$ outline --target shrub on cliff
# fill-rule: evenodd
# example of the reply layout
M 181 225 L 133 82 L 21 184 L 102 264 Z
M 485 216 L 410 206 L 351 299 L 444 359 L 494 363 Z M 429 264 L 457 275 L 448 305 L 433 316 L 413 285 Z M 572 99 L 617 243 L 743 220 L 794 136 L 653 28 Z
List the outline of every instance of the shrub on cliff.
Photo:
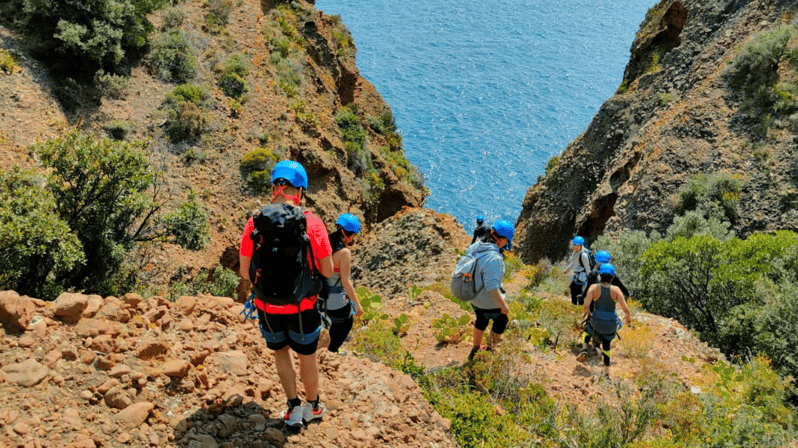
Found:
M 157 172 L 136 145 L 73 131 L 62 138 L 54 138 L 31 148 L 48 172 L 40 185 L 16 170 L 2 177 L 0 199 L 0 220 L 3 224 L 0 237 L 5 263 L 0 263 L 0 281 L 22 293 L 52 300 L 62 290 L 73 290 L 106 295 L 117 295 L 130 291 L 136 282 L 137 269 L 129 266 L 128 254 L 137 244 L 174 237 L 176 242 L 194 248 L 207 239 L 207 223 L 202 219 L 204 212 L 196 201 L 180 207 L 165 222 L 172 224 L 164 227 L 158 215 L 162 205 L 157 196 Z M 186 215 L 193 219 L 180 221 L 176 218 Z
M 9 172 L 0 173 L 0 290 L 12 289 L 24 295 L 35 297 L 55 297 L 63 290 L 54 279 L 85 263 L 85 256 L 82 251 L 80 241 L 65 221 L 58 217 L 55 196 L 43 186 L 43 179 L 34 173 L 16 168 Z
M 12 0 L 7 2 L 5 9 L 14 20 L 36 38 L 30 41 L 35 42 L 40 53 L 39 59 L 47 61 L 57 75 L 90 81 L 95 72 L 101 69 L 110 73 L 120 73 L 124 67 L 142 54 L 147 44 L 147 35 L 153 30 L 153 26 L 147 18 L 148 14 L 163 6 L 163 0 L 97 0 L 90 2 Z

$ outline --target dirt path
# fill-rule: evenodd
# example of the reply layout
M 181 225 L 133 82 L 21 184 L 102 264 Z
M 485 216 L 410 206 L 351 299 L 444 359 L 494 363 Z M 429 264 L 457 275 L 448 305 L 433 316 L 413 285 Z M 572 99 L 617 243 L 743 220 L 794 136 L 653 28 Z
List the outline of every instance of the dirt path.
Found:
M 687 387 L 696 383 L 701 364 L 717 360 L 722 356 L 717 350 L 709 348 L 678 322 L 643 312 L 632 306 L 633 324 L 631 328 L 625 327 L 619 332 L 621 339 L 613 342 L 613 357 L 609 375 L 614 380 L 624 380 L 647 371 L 673 372 Z M 583 404 L 586 398 L 591 402 L 607 393 L 606 383 L 601 380 L 603 366 L 601 357 L 595 353 L 582 362 L 576 361 L 577 350 L 574 343 L 581 332 L 574 324 L 574 330 L 560 336 L 557 347 L 533 345 L 527 342 L 503 344 L 503 349 L 522 350 L 529 362 L 521 362 L 519 374 L 527 376 L 544 387 L 551 396 L 561 402 Z M 473 312 L 465 311 L 440 294 L 426 290 L 411 303 L 408 299 L 387 301 L 382 308 L 393 317 L 405 312 L 412 324 L 406 336 L 402 337 L 403 346 L 428 368 L 463 365 L 473 344 L 470 339 L 456 343 L 438 344 L 435 338 L 436 329 L 432 325 L 433 320 L 439 319 L 445 312 L 456 318 L 466 313 L 473 319 Z M 520 273 L 504 285 L 511 301 L 516 299 L 527 281 Z M 567 296 L 545 293 L 533 294 L 546 300 L 569 300 Z M 574 323 L 579 324 L 578 310 L 574 308 Z M 473 326 L 470 322 L 467 326 L 469 335 Z M 691 357 L 696 362 L 688 362 Z

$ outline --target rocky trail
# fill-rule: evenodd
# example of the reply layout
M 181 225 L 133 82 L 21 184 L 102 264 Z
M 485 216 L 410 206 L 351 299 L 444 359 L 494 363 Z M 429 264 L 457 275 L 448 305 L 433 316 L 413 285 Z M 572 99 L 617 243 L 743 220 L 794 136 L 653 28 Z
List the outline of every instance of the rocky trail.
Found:
M 319 351 L 322 398 L 328 409 L 323 420 L 299 431 L 286 431 L 280 419 L 285 399 L 269 353 L 253 320 L 244 320 L 242 304 L 228 298 L 208 296 L 182 297 L 176 301 L 130 294 L 120 298 L 65 293 L 52 303 L 4 292 L 0 293 L 0 317 L 5 331 L 0 346 L 0 447 L 88 447 L 111 446 L 242 447 L 322 446 L 327 447 L 438 447 L 457 446 L 449 432 L 450 424 L 427 403 L 411 377 L 350 351 L 348 355 Z M 621 382 L 643 369 L 667 368 L 689 385 L 701 362 L 719 357 L 676 322 L 634 311 L 635 328 L 622 331 L 622 340 L 615 344 L 611 378 Z M 598 356 L 578 364 L 571 343 L 575 335 L 562 335 L 557 348 L 527 345 L 524 349 L 532 360 L 522 372 L 541 384 L 556 400 L 589 405 L 610 390 L 597 376 L 601 369 Z M 401 344 L 426 368 L 463 365 L 471 346 L 470 341 L 440 345 L 435 342 L 432 321 L 444 313 L 459 316 L 465 312 L 437 292 L 425 291 L 413 300 L 396 296 L 384 300 L 381 310 L 393 317 L 405 312 L 411 325 Z M 507 286 L 511 299 L 524 283 L 520 274 Z M 683 355 L 700 360 L 696 364 L 681 360 Z M 549 295 L 546 300 L 566 300 L 565 296 Z

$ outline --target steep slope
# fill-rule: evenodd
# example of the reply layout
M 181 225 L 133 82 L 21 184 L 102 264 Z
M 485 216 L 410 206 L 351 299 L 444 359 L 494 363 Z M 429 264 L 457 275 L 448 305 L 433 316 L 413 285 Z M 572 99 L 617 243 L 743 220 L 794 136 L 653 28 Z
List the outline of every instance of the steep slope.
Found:
M 37 166 L 27 147 L 74 128 L 105 135 L 107 130 L 117 131 L 128 141 L 148 141 L 145 151 L 154 165 L 162 170 L 161 198 L 168 207 L 185 199 L 190 190 L 196 192 L 210 218 L 212 242 L 204 251 L 191 252 L 169 245 L 146 255 L 151 258 L 146 281 L 153 285 L 194 278 L 199 271 L 221 265 L 236 270 L 238 238 L 248 216 L 268 199 L 259 184 L 248 182 L 249 173 L 241 167 L 243 158 L 257 149 L 268 156 L 261 169 L 267 172 L 276 160 L 294 158 L 304 164 L 311 179 L 305 204 L 331 224 L 340 213 L 351 212 L 363 219 L 367 229 L 407 206 L 421 206 L 427 193 L 402 154 L 401 138 L 392 128 L 390 108 L 368 81 L 361 77 L 355 63 L 356 48 L 341 19 L 314 9 L 313 2 L 248 1 L 236 2 L 181 2 L 150 17 L 156 29 L 150 42 L 162 34 L 179 29 L 198 58 L 197 73 L 189 82 L 209 94 L 196 121 L 202 123 L 200 135 L 176 141 L 167 134 L 166 123 L 170 118 L 166 96 L 178 84 L 163 81 L 153 68 L 152 53 L 130 69 L 128 85 L 119 99 L 112 99 L 84 86 L 67 89 L 71 84 L 53 80 L 47 70 L 47 61 L 37 61 L 31 53 L 33 42 L 9 23 L 0 24 L 0 47 L 14 58 L 16 69 L 0 76 L 0 170 L 16 165 Z M 224 94 L 221 79 L 224 68 L 234 57 L 244 61 L 249 73 L 243 77 L 250 90 L 239 99 Z M 357 125 L 365 138 L 364 146 L 350 146 L 335 119 L 346 106 L 356 114 Z M 216 5 L 230 5 L 228 23 L 219 29 L 208 25 L 209 9 Z
M 761 33 L 794 22 L 795 3 L 786 1 L 662 0 L 650 10 L 631 48 L 631 56 L 620 92 L 605 102 L 587 129 L 565 149 L 557 164 L 527 192 L 517 224 L 517 251 L 527 263 L 546 257 L 555 261 L 565 256 L 571 236 L 579 234 L 589 239 L 626 229 L 663 232 L 672 221 L 674 200 L 681 186 L 696 173 L 739 175 L 746 183 L 739 197 L 740 210 L 733 226 L 742 237 L 756 230 L 798 229 L 796 158 L 796 116 L 786 116 L 763 125 L 763 116 L 772 112 L 767 110 L 758 115 L 744 108 L 744 94 L 733 85 L 727 67 L 744 45 Z

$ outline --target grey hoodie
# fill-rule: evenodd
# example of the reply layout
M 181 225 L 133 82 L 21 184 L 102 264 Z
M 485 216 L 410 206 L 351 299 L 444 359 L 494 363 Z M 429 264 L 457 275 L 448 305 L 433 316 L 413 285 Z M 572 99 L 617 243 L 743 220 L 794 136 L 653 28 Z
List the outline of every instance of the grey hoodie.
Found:
M 466 253 L 472 255 L 478 259 L 474 276 L 476 289 L 481 291 L 477 295 L 471 302 L 472 305 L 481 309 L 494 309 L 502 307 L 490 293 L 490 291 L 500 289 L 504 270 L 504 261 L 496 244 L 492 242 L 477 241 L 468 248 Z

